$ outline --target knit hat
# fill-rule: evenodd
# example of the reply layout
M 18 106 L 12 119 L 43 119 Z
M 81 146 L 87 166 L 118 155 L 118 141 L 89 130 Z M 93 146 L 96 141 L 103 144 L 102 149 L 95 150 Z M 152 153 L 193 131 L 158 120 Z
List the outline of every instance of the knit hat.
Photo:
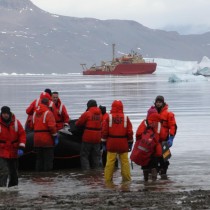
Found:
M 106 107 L 101 105 L 99 107 L 101 111 L 102 114 L 104 115 L 106 112 Z
M 93 107 L 97 107 L 97 102 L 94 100 L 92 99 L 88 101 L 87 104 L 87 108 Z
M 47 90 L 46 88 L 44 92 L 48 93 L 51 97 L 51 94 L 52 96 L 51 89 L 47 88 Z
M 7 106 L 3 106 L 1 109 L 1 113 L 4 113 L 11 114 L 10 108 Z
M 155 104 L 158 100 L 159 101 L 163 103 L 164 103 L 164 97 L 160 95 L 156 97 L 155 102 Z

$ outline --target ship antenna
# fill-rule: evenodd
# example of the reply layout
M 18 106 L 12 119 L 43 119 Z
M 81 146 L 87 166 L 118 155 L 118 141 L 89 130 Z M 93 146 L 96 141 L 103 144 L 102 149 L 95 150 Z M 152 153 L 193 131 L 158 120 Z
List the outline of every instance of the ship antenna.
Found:
M 113 56 L 112 62 L 113 61 L 114 63 L 115 57 L 115 44 L 112 44 Z

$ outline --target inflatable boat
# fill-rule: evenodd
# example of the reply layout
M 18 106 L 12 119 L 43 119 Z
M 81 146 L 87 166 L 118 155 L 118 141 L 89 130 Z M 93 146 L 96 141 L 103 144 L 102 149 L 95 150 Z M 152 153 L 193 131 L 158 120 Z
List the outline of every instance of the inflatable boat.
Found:
M 54 160 L 54 169 L 58 169 L 73 168 L 80 167 L 80 153 L 82 134 L 82 129 L 76 129 L 75 124 L 75 120 L 70 121 L 70 125 L 69 129 L 68 127 L 63 129 L 58 132 L 59 143 L 55 148 L 54 155 L 55 153 Z M 22 170 L 35 170 L 36 154 L 33 147 L 33 141 L 34 133 L 33 131 L 29 131 L 28 133 L 27 131 L 27 139 L 25 151 L 24 150 L 24 155 L 19 158 L 19 169 Z

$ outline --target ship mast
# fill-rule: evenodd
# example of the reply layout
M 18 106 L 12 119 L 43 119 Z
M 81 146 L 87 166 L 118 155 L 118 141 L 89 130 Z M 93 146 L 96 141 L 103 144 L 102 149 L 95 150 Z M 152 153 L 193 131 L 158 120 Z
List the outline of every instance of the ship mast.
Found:
M 112 48 L 113 54 L 112 62 L 116 61 L 115 60 L 115 44 L 112 44 Z

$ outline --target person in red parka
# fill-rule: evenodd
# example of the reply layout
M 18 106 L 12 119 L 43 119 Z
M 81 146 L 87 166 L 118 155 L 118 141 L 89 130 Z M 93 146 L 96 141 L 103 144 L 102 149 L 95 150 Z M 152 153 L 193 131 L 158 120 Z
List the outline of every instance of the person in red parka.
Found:
M 23 155 L 23 150 L 25 147 L 26 139 L 26 135 L 24 130 L 19 120 L 16 119 L 15 115 L 11 112 L 9 107 L 4 105 L 1 109 L 0 124 L 0 187 L 6 187 L 7 185 L 7 180 L 9 176 L 8 188 L 9 187 L 10 187 L 18 185 L 18 172 L 17 174 L 18 166 L 18 157 L 22 155 Z
M 79 127 L 84 127 L 84 132 L 83 132 L 81 148 L 80 155 L 81 168 L 84 170 L 88 170 L 91 168 L 95 168 L 93 169 L 99 168 L 100 164 L 101 155 L 100 151 L 101 131 L 102 121 L 102 117 L 101 110 L 97 107 L 97 103 L 96 101 L 92 99 L 87 102 L 87 109 L 80 117 L 76 122 L 76 126 Z
M 26 114 L 28 115 L 25 125 L 25 130 L 27 131 L 25 132 L 33 130 L 32 129 L 32 117 L 34 112 L 37 108 L 43 98 L 48 98 L 49 102 L 49 107 L 55 116 L 57 114 L 54 114 L 55 106 L 53 102 L 52 101 L 51 93 L 51 89 L 47 89 L 49 88 L 46 89 L 41 93 L 39 98 L 36 99 L 32 102 L 31 103 L 26 110 Z
M 154 133 L 153 132 L 154 136 L 151 138 L 154 142 L 153 144 L 151 141 L 151 144 L 154 145 L 153 149 L 155 150 L 151 151 L 147 151 L 151 153 L 149 158 L 147 155 L 147 157 L 148 159 L 141 161 L 145 161 L 145 165 L 144 165 L 141 167 L 143 171 L 144 179 L 146 181 L 148 181 L 149 175 L 150 172 L 152 175 L 152 180 L 156 180 L 157 178 L 158 158 L 158 157 L 162 156 L 162 148 L 160 143 L 159 142 L 159 136 L 161 125 L 160 120 L 160 116 L 154 106 L 153 106 L 148 110 L 146 119 L 145 119 L 142 121 L 137 129 L 136 134 L 136 141 L 137 141 L 141 140 L 142 136 L 142 135 L 146 130 L 147 129 L 152 129 Z
M 63 126 L 69 126 L 70 117 L 69 117 L 66 107 L 61 101 L 59 97 L 59 93 L 57 92 L 53 92 L 52 95 L 52 100 L 55 106 L 54 114 L 55 113 L 57 113 L 53 116 L 55 116 L 57 131 L 63 128 L 65 127 Z
M 159 137 L 160 144 L 161 143 L 165 141 L 167 142 L 169 147 L 170 147 L 173 145 L 173 141 L 177 131 L 177 126 L 175 118 L 174 113 L 169 111 L 168 108 L 168 104 L 165 103 L 164 98 L 164 97 L 159 95 L 159 96 L 156 97 L 155 102 L 155 107 L 160 115 L 161 123 L 161 127 Z M 160 157 L 158 162 L 158 167 L 159 173 L 162 179 L 168 178 L 167 177 L 167 170 L 169 165 L 169 161 L 164 161 L 163 157 Z
M 36 171 L 48 171 L 53 169 L 54 152 L 54 148 L 58 143 L 58 139 L 56 125 L 55 119 L 53 114 L 49 109 L 48 105 L 49 101 L 48 98 L 42 98 L 41 102 L 35 111 L 33 115 L 33 119 L 34 141 L 34 146 L 36 153 L 37 151 L 36 160 Z
M 114 101 L 113 101 L 111 110 L 109 115 L 103 123 L 102 128 L 102 142 L 105 146 L 106 144 L 107 155 L 107 159 L 105 169 L 105 180 L 108 184 L 109 183 L 113 181 L 113 176 L 117 155 L 119 155 L 120 162 L 121 166 L 121 172 L 123 181 L 130 181 L 131 179 L 130 170 L 130 166 L 128 158 L 128 152 L 131 151 L 133 142 L 133 131 L 131 122 L 129 118 L 124 114 L 123 109 L 123 104 L 120 100 L 116 100 Z

